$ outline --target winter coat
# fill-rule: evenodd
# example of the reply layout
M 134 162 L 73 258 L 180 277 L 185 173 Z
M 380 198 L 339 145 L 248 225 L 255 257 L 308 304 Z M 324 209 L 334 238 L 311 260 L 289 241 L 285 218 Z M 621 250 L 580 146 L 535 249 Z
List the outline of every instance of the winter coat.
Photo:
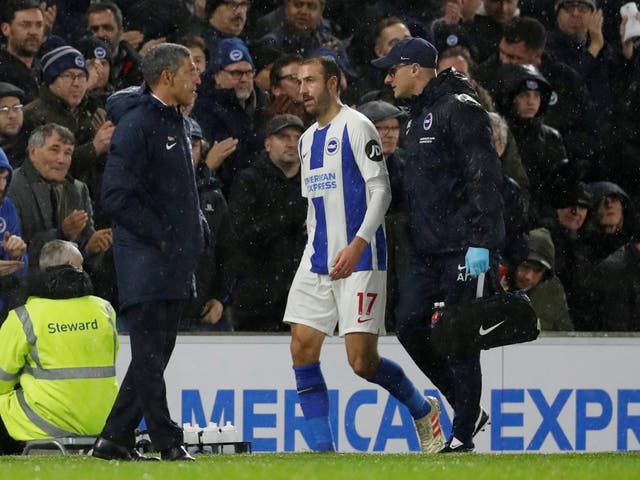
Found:
M 4 48 L 0 48 L 0 77 L 1 81 L 10 83 L 22 89 L 25 94 L 24 104 L 29 103 L 37 98 L 40 84 L 40 76 L 41 74 L 39 61 L 35 59 L 32 68 L 27 67 L 21 60 L 11 54 Z
M 64 202 L 67 210 L 61 213 L 61 218 L 56 218 L 52 201 L 52 192 L 53 184 L 44 180 L 40 175 L 31 161 L 27 159 L 21 167 L 15 171 L 8 194 L 15 204 L 20 218 L 20 223 L 22 227 L 23 239 L 28 244 L 28 252 L 31 265 L 38 266 L 40 251 L 44 244 L 51 240 L 58 239 L 65 239 L 62 229 L 62 220 L 74 210 L 84 210 L 90 215 L 86 225 L 75 241 L 82 250 L 95 231 L 93 220 L 93 212 L 88 187 L 83 183 L 68 175 L 62 183 Z
M 584 82 L 575 70 L 565 64 L 554 60 L 547 56 L 543 55 L 539 70 L 552 87 L 553 91 L 550 98 L 548 109 L 545 114 L 545 122 L 560 132 L 565 141 L 569 158 L 579 164 L 580 170 L 586 173 L 592 160 L 597 158 L 600 147 L 597 131 L 593 102 Z M 497 73 L 501 64 L 496 53 L 476 68 L 473 76 L 476 81 L 489 90 L 496 99 L 496 90 L 500 88 L 497 79 Z
M 202 128 L 204 136 L 211 143 L 233 137 L 239 140 L 236 150 L 226 158 L 216 173 L 223 184 L 223 191 L 227 194 L 235 177 L 239 171 L 251 165 L 263 147 L 264 137 L 258 126 L 258 118 L 268 99 L 266 93 L 256 88 L 253 95 L 246 102 L 256 102 L 250 109 L 245 109 L 239 102 L 233 89 L 219 89 L 214 86 L 212 80 L 200 85 L 199 94 L 192 113 Z
M 530 231 L 527 245 L 528 253 L 524 258 L 529 261 L 533 261 L 550 266 L 540 283 L 526 292 L 539 319 L 542 331 L 570 331 L 574 329 L 569 313 L 564 287 L 554 272 L 555 266 L 555 248 L 549 230 L 542 228 Z M 514 291 L 517 287 L 515 281 L 517 273 L 517 264 L 509 269 L 507 277 L 509 289 Z
M 12 200 L 7 197 L 7 191 L 11 183 L 13 174 L 13 170 L 7 158 L 0 148 L 0 171 L 4 169 L 8 169 L 8 175 L 4 195 L 0 196 L 0 258 L 4 260 L 9 260 L 10 258 L 4 248 L 4 235 L 6 231 L 12 234 L 22 238 L 21 226 L 17 210 Z M 0 277 L 0 324 L 4 319 L 9 310 L 23 303 L 26 298 L 24 295 L 23 281 L 28 262 L 28 253 L 25 253 L 19 260 L 24 262 L 25 266 L 10 275 Z
M 588 248 L 584 238 L 584 231 L 573 232 L 562 226 L 556 217 L 546 217 L 543 225 L 550 231 L 555 250 L 555 272 L 565 290 L 570 316 L 574 324 L 575 330 L 584 330 L 584 310 L 589 309 L 588 302 L 588 294 L 586 284 L 593 266 L 589 260 Z
M 116 91 L 133 86 L 137 86 L 141 84 L 143 80 L 143 76 L 140 68 L 141 58 L 136 49 L 126 41 L 122 40 L 119 44 L 119 50 L 118 55 L 112 58 L 111 65 L 109 83 L 113 86 Z
M 595 331 L 640 331 L 640 254 L 636 243 L 629 243 L 615 251 L 597 266 L 591 279 L 590 286 L 592 302 L 590 324 Z
M 593 195 L 593 214 L 585 232 L 585 239 L 589 248 L 589 258 L 594 266 L 631 240 L 633 236 L 640 233 L 638 226 L 635 208 L 626 192 L 615 183 L 604 181 L 592 182 L 588 184 L 588 188 Z M 613 233 L 604 232 L 600 230 L 597 224 L 597 208 L 605 196 L 616 196 L 620 198 L 622 203 L 623 217 L 623 223 L 621 229 Z
M 196 270 L 196 282 L 197 298 L 190 302 L 185 312 L 185 318 L 198 319 L 206 302 L 212 299 L 216 299 L 226 306 L 231 300 L 231 296 L 236 274 L 232 269 L 229 261 L 236 240 L 227 202 L 219 189 L 219 185 L 206 165 L 202 162 L 196 170 L 197 187 L 201 209 L 209 227 L 210 239 Z
M 99 157 L 96 153 L 92 142 L 96 132 L 93 123 L 95 118 L 104 114 L 104 110 L 100 109 L 97 103 L 86 96 L 74 112 L 64 100 L 54 95 L 48 87 L 42 86 L 38 99 L 26 106 L 24 113 L 24 124 L 21 134 L 25 146 L 30 135 L 37 127 L 49 123 L 56 123 L 69 129 L 75 136 L 75 146 L 72 159 L 72 171 L 75 177 L 84 180 L 89 171 L 95 168 L 95 164 L 104 165 L 105 156 Z
M 529 181 L 529 191 L 531 195 L 532 216 L 537 217 L 543 206 L 547 202 L 550 189 L 560 181 L 560 172 L 566 161 L 567 155 L 562 138 L 558 131 L 544 123 L 544 116 L 552 94 L 552 87 L 536 68 L 530 65 L 502 65 L 498 72 L 498 86 L 494 98 L 499 113 L 504 116 L 518 146 L 520 157 Z M 535 117 L 531 118 L 522 118 L 517 115 L 514 105 L 514 98 L 527 87 L 523 85 L 530 81 L 535 81 L 538 85 L 538 90 L 541 95 L 540 107 Z
M 612 88 L 622 69 L 622 56 L 613 50 L 607 41 L 595 58 L 588 51 L 590 40 L 583 42 L 574 35 L 569 35 L 557 29 L 549 33 L 545 50 L 557 60 L 565 63 L 576 71 L 585 82 L 597 108 L 595 112 L 597 116 L 598 126 L 601 131 L 610 127 L 614 100 Z M 603 136 L 603 141 L 608 138 Z
M 300 173 L 289 179 L 265 154 L 255 165 L 241 172 L 232 186 L 229 204 L 234 229 L 238 237 L 236 254 L 238 282 L 234 291 L 234 310 L 247 319 L 247 324 L 236 326 L 238 330 L 282 330 L 281 321 L 289 288 L 303 252 L 306 240 L 306 228 L 307 200 L 300 195 Z M 278 316 L 277 323 L 266 323 L 267 317 L 274 318 Z M 267 310 L 271 315 L 262 315 Z
M 108 117 L 116 124 L 104 173 L 103 188 L 103 206 L 115 223 L 113 234 L 115 263 L 121 308 L 144 302 L 163 300 L 186 300 L 194 295 L 194 272 L 205 245 L 206 223 L 200 213 L 187 121 L 175 106 L 166 105 L 152 95 L 145 85 L 119 92 L 110 98 L 107 104 Z
M 460 251 L 470 246 L 495 249 L 500 247 L 504 239 L 503 207 L 501 194 L 502 182 L 501 166 L 493 145 L 491 126 L 486 112 L 477 101 L 473 89 L 462 74 L 449 69 L 430 81 L 421 94 L 415 98 L 411 106 L 411 117 L 405 140 L 407 155 L 404 177 L 404 187 L 407 205 L 410 240 L 419 255 Z
M 26 145 L 29 137 L 36 127 L 53 122 L 68 128 L 75 135 L 75 147 L 73 153 L 70 173 L 89 187 L 94 213 L 94 221 L 102 228 L 109 223 L 102 210 L 100 202 L 102 175 L 107 154 L 97 154 L 93 142 L 96 131 L 93 124 L 97 118 L 103 118 L 105 113 L 96 99 L 86 95 L 75 112 L 71 110 L 66 102 L 53 94 L 48 87 L 43 86 L 40 91 L 39 98 L 25 108 L 24 121 L 24 126 L 21 133 L 22 147 L 26 149 Z
M 255 42 L 262 47 L 269 47 L 284 53 L 297 53 L 304 56 L 310 54 L 324 45 L 330 43 L 336 43 L 341 56 L 345 56 L 344 49 L 340 41 L 326 26 L 322 24 L 309 35 L 300 33 L 297 29 L 284 22 Z

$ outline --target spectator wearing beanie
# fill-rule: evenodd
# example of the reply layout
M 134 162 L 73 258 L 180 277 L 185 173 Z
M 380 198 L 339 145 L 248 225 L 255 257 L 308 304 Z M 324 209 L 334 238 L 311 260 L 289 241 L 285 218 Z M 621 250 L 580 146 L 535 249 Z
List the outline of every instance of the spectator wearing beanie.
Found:
M 585 284 L 593 266 L 589 259 L 589 250 L 585 238 L 585 226 L 593 205 L 593 196 L 587 185 L 582 182 L 574 183 L 568 180 L 564 184 L 558 183 L 550 194 L 550 207 L 554 210 L 541 220 L 540 225 L 545 227 L 550 231 L 555 250 L 555 272 L 565 289 L 571 318 L 577 331 L 582 329 L 581 319 L 588 300 Z
M 228 38 L 219 41 L 217 51 L 212 52 L 207 71 L 202 77 L 202 82 L 192 115 L 196 118 L 202 128 L 204 138 L 213 145 L 207 157 L 207 163 L 210 169 L 215 170 L 223 185 L 223 190 L 226 194 L 237 172 L 251 165 L 262 148 L 263 136 L 259 128 L 263 110 L 268 102 L 268 94 L 254 85 L 253 80 L 255 72 L 254 61 L 248 49 L 240 38 Z
M 94 37 L 87 37 L 80 40 L 77 44 L 78 49 L 84 56 L 89 74 L 88 81 L 88 93 L 91 98 L 95 99 L 101 108 L 105 108 L 106 100 L 115 90 L 110 81 L 111 64 L 112 58 L 111 51 L 108 43 Z
M 107 226 L 99 205 L 102 174 L 114 125 L 106 120 L 106 114 L 96 101 L 87 95 L 89 73 L 84 56 L 73 47 L 65 45 L 51 51 L 42 57 L 44 83 L 37 99 L 26 107 L 24 113 L 24 126 L 21 136 L 25 146 L 30 135 L 36 127 L 49 123 L 56 123 L 71 130 L 76 139 L 71 169 L 71 174 L 88 185 L 94 208 L 94 219 L 97 228 Z
M 236 37 L 243 37 L 245 27 L 248 13 L 251 2 L 246 0 L 232 0 L 228 2 L 220 0 L 206 0 L 205 15 L 205 19 L 200 32 L 196 32 L 204 38 L 211 60 L 218 49 L 218 42 L 221 40 Z

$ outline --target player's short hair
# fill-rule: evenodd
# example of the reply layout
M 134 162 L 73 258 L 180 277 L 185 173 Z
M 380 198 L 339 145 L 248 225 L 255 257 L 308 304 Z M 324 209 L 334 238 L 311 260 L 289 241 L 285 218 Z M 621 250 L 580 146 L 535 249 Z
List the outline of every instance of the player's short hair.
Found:
M 326 82 L 332 77 L 336 77 L 338 81 L 338 90 L 339 86 L 341 77 L 341 71 L 336 61 L 333 57 L 326 55 L 322 55 L 320 56 L 314 56 L 307 58 L 302 61 L 301 65 L 312 64 L 316 63 L 321 65 L 323 68 L 323 76 Z

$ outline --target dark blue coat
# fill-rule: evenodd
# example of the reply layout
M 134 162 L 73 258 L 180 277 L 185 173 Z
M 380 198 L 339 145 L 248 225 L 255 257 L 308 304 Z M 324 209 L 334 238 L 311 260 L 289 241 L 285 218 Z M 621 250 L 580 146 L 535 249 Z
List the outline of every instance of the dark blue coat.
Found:
M 199 93 L 192 114 L 201 126 L 204 137 L 211 143 L 233 137 L 239 140 L 236 150 L 227 157 L 216 172 L 217 177 L 222 181 L 224 194 L 228 192 L 234 179 L 238 172 L 252 165 L 254 161 L 263 147 L 264 137 L 258 126 L 258 120 L 266 102 L 265 92 L 256 88 L 253 95 L 246 102 L 255 102 L 255 108 L 245 109 L 239 102 L 233 89 L 220 89 L 215 87 L 212 80 L 206 80 L 199 86 Z
M 112 138 L 103 181 L 103 198 L 104 208 L 114 221 L 114 254 L 121 308 L 148 301 L 189 299 L 194 293 L 194 272 L 200 255 L 204 248 L 204 225 L 200 211 L 187 124 L 181 113 L 174 107 L 165 105 L 151 95 L 145 85 L 117 92 L 107 102 L 108 117 L 117 125 Z
M 492 142 L 492 131 L 487 114 L 477 101 L 470 85 L 461 74 L 449 69 L 432 80 L 414 101 L 411 107 L 412 114 L 405 142 L 407 153 L 404 175 L 404 182 L 409 219 L 410 239 L 418 255 L 458 252 L 470 246 L 495 249 L 501 246 L 504 238 L 503 208 L 501 194 L 502 176 L 500 163 Z

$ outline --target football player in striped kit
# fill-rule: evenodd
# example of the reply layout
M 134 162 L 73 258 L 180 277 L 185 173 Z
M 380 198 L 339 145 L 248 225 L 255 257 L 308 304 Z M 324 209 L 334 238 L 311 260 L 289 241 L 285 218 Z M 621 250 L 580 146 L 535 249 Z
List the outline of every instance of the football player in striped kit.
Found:
M 377 337 L 385 333 L 384 318 L 386 295 L 386 244 L 383 222 L 391 197 L 388 174 L 383 158 L 380 138 L 374 126 L 365 116 L 341 103 L 339 96 L 340 70 L 331 57 L 313 57 L 302 62 L 298 75 L 305 110 L 318 120 L 300 137 L 301 179 L 302 195 L 308 198 L 307 228 L 308 239 L 304 254 L 290 290 L 284 320 L 292 326 L 291 354 L 301 407 L 311 433 L 311 448 L 318 451 L 334 451 L 335 444 L 329 421 L 329 405 L 327 387 L 320 367 L 319 356 L 325 336 L 333 334 L 337 324 L 339 336 L 344 336 L 349 364 L 357 375 L 384 388 L 408 408 L 414 420 L 423 452 L 434 453 L 443 448 L 444 440 L 439 421 L 440 407 L 436 398 L 423 396 L 394 361 L 378 356 Z

